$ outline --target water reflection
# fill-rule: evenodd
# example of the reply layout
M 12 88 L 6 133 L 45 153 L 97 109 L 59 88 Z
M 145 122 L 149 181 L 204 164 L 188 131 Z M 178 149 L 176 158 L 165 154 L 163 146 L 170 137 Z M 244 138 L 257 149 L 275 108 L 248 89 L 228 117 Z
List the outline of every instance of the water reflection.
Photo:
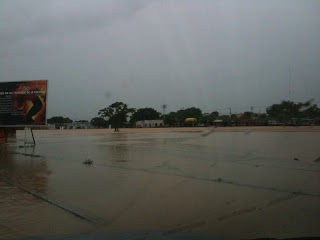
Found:
M 38 157 L 33 157 L 29 155 L 35 155 L 34 148 L 29 148 L 29 151 L 24 150 L 23 152 L 17 151 L 13 148 L 6 145 L 1 145 L 0 159 L 1 177 L 10 181 L 14 183 L 21 184 L 25 186 L 29 187 L 35 191 L 42 193 L 47 193 L 48 181 L 48 176 L 50 173 L 47 166 L 47 162 L 43 160 Z
M 116 134 L 111 134 L 111 138 L 108 141 L 110 144 L 112 150 L 111 151 L 111 163 L 114 164 L 120 164 L 126 166 L 128 165 L 128 161 L 130 161 L 130 157 L 129 154 L 130 154 L 129 150 L 128 138 L 127 134 L 123 133 L 118 134 L 114 133 Z
M 202 138 L 200 133 L 141 133 L 61 134 L 50 135 L 39 132 L 39 141 L 35 148 L 20 148 L 14 145 L 1 146 L 0 176 L 16 182 L 26 187 L 54 198 L 93 219 L 102 219 L 103 224 L 86 222 L 69 213 L 29 196 L 26 201 L 26 196 L 15 188 L 15 194 L 6 183 L 0 181 L 0 198 L 14 215 L 5 215 L 9 223 L 18 222 L 20 234 L 11 230 L 2 230 L 0 222 L 0 238 L 11 232 L 14 236 L 39 235 L 38 225 L 40 220 L 45 234 L 91 231 L 123 231 L 153 229 L 163 230 L 194 231 L 224 236 L 229 235 L 248 238 L 265 237 L 264 228 L 274 237 L 287 237 L 300 235 L 306 232 L 316 235 L 320 234 L 314 223 L 320 221 L 319 163 L 314 161 L 320 154 L 316 141 L 319 137 L 319 133 L 260 133 L 256 132 L 248 134 L 226 132 L 214 133 Z M 26 212 L 24 201 L 46 213 L 39 216 L 37 210 L 28 208 L 29 214 L 25 217 L 21 213 Z M 88 166 L 81 163 L 87 158 L 93 159 L 93 165 Z M 15 204 L 6 197 L 11 194 L 14 198 L 22 198 Z M 291 157 L 293 151 L 300 156 L 298 161 L 293 161 Z M 283 224 L 278 225 L 267 219 L 276 219 Z M 63 219 L 68 219 L 68 226 L 62 225 Z M 253 230 L 248 230 L 247 224 L 256 226 Z M 307 216 L 310 221 L 302 221 L 302 216 Z M 55 228 L 50 230 L 50 223 Z M 286 229 L 291 230 L 291 236 Z

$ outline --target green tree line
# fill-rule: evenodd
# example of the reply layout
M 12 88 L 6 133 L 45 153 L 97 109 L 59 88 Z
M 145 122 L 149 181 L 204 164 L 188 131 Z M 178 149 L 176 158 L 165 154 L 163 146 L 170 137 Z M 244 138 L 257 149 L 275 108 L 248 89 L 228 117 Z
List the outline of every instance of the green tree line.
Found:
M 216 120 L 221 120 L 223 125 L 238 124 L 249 121 L 253 119 L 259 119 L 260 124 L 267 124 L 271 120 L 280 124 L 285 124 L 292 119 L 319 119 L 320 115 L 320 110 L 316 104 L 312 104 L 312 101 L 304 102 L 283 101 L 280 103 L 274 104 L 266 108 L 266 113 L 262 114 L 251 112 L 244 112 L 239 120 L 239 115 L 234 114 L 230 115 L 219 115 L 219 112 L 215 111 L 208 113 L 203 113 L 201 109 L 194 107 L 179 110 L 175 112 L 170 112 L 164 116 L 159 112 L 154 109 L 149 107 L 136 109 L 128 107 L 127 103 L 120 102 L 116 102 L 103 109 L 99 110 L 97 118 L 96 116 L 90 121 L 93 126 L 101 128 L 105 128 L 111 125 L 117 132 L 122 125 L 129 125 L 141 120 L 152 120 L 163 119 L 166 126 L 187 126 L 191 124 L 184 122 L 186 118 L 197 118 L 197 123 L 203 126 L 210 126 Z M 57 124 L 72 123 L 71 119 L 66 117 L 58 116 L 50 118 L 47 122 L 51 124 Z

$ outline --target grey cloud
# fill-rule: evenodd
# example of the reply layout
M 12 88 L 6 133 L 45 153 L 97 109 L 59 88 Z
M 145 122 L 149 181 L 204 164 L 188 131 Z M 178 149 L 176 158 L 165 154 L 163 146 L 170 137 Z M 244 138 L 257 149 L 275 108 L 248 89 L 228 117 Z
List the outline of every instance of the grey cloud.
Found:
M 148 3 L 146 0 L 131 1 L 116 0 L 102 1 L 95 1 L 95 2 L 79 0 L 79 1 L 11 1 L 5 2 L 1 14 L 1 24 L 6 34 L 1 35 L 2 40 L 8 43 L 15 44 L 19 41 L 30 38 L 36 38 L 45 35 L 52 37 L 56 35 L 69 34 L 76 32 L 80 32 L 91 31 L 97 28 L 109 26 L 118 21 L 122 21 L 131 17 Z
M 241 111 L 252 106 L 266 106 L 284 99 L 303 101 L 312 97 L 319 100 L 320 84 L 320 70 L 318 66 L 320 61 L 320 1 L 217 1 L 198 0 L 144 1 L 114 1 L 2 1 L 0 11 L 0 41 L 2 49 L 0 57 L 0 76 L 3 81 L 49 78 L 49 115 L 65 115 L 77 119 L 88 119 L 96 115 L 99 109 L 108 105 L 115 101 L 125 101 L 133 107 L 156 107 L 159 111 L 162 104 L 168 104 L 168 111 L 190 106 L 197 106 L 209 111 L 231 106 L 236 111 Z M 292 72 L 291 89 L 289 89 L 289 68 Z

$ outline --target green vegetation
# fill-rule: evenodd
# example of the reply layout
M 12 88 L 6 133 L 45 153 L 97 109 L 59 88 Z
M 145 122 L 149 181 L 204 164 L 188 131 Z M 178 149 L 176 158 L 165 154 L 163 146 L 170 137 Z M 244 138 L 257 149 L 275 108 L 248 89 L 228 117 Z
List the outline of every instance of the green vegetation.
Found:
M 94 118 L 90 121 L 93 126 L 99 128 L 107 128 L 108 126 L 108 120 L 107 122 L 104 118 L 100 117 L 96 117 Z
M 185 119 L 188 118 L 196 118 L 198 121 L 202 116 L 202 110 L 198 108 L 194 107 L 192 107 L 190 108 L 178 110 L 177 112 L 170 112 L 169 114 L 165 116 L 164 121 L 165 125 L 180 126 L 187 126 L 192 124 L 190 123 L 185 123 Z
M 229 126 L 233 125 L 238 126 L 287 125 L 320 125 L 320 110 L 316 104 L 312 104 L 312 100 L 303 103 L 301 102 L 283 101 L 278 104 L 274 104 L 267 108 L 266 109 L 266 113 L 255 113 L 252 111 L 247 111 L 243 113 L 235 114 L 219 115 L 219 112 L 215 111 L 208 113 L 202 113 L 201 109 L 195 107 L 191 107 L 186 109 L 181 109 L 175 112 L 171 112 L 163 116 L 156 110 L 149 107 L 136 109 L 127 107 L 129 106 L 122 102 L 116 102 L 103 109 L 98 112 L 99 117 L 95 117 L 89 122 L 94 126 L 98 128 L 107 128 L 110 123 L 115 130 L 115 131 L 119 131 L 119 127 L 124 125 L 129 126 L 140 120 L 155 120 L 163 118 L 165 126 L 176 127 L 189 126 L 193 126 L 194 122 L 185 122 L 186 118 L 197 118 L 196 126 L 210 126 L 214 125 L 225 126 Z M 48 123 L 52 124 L 61 125 L 74 122 L 71 119 L 59 116 L 48 119 Z M 86 123 L 86 120 L 76 121 Z M 127 121 L 130 116 L 130 123 Z
M 161 113 L 152 108 L 141 108 L 137 110 L 131 115 L 130 122 L 133 123 L 140 120 L 153 120 L 160 119 L 161 117 Z
M 114 127 L 115 131 L 119 131 L 119 127 L 120 127 L 122 123 L 126 123 L 127 122 L 128 114 L 130 113 L 134 113 L 135 109 L 131 108 L 128 108 L 127 104 L 126 104 L 122 102 L 116 102 L 110 105 L 106 108 L 99 110 L 98 115 L 104 118 L 107 118 L 109 123 Z
M 214 120 L 218 119 L 219 115 L 220 114 L 216 111 L 213 112 L 209 114 L 210 113 L 205 113 L 199 118 L 199 122 L 205 126 L 210 126 L 214 121 Z
M 311 101 L 304 103 L 298 102 L 300 103 L 295 103 L 291 101 L 283 101 L 279 104 L 274 104 L 266 109 L 266 111 L 269 117 L 275 120 L 280 122 L 285 123 L 289 121 L 293 118 L 308 118 L 312 119 L 318 117 L 320 117 L 320 109 L 314 103 L 312 106 Z
M 70 118 L 66 117 L 67 118 L 60 116 L 57 116 L 47 119 L 47 123 L 51 124 L 55 124 L 59 123 L 62 124 L 67 123 L 71 123 L 73 122 Z

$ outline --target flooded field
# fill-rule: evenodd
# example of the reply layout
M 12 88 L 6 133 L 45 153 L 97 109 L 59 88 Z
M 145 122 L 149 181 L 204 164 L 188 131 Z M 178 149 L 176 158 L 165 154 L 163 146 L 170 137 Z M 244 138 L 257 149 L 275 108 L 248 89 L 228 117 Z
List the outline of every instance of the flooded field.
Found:
M 37 143 L 35 147 L 24 147 L 24 130 L 17 133 L 17 142 L 0 145 L 0 239 L 94 232 L 118 232 L 159 230 L 169 234 L 175 232 L 195 232 L 240 238 L 320 236 L 320 131 L 235 131 L 201 132 L 197 130 L 191 131 L 169 132 L 125 132 L 115 133 L 107 131 L 34 131 Z M 87 159 L 92 159 L 93 164 L 82 164 Z

